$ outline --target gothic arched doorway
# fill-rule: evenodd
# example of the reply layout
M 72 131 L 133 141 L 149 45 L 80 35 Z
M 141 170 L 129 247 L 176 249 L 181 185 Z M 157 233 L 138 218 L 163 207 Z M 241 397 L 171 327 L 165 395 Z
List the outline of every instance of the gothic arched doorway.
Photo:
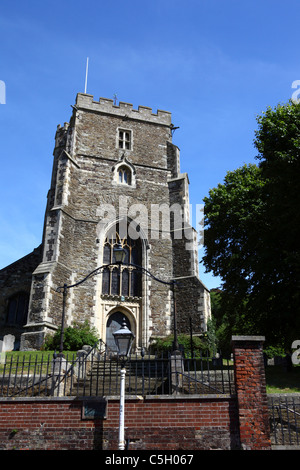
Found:
M 132 332 L 132 328 L 129 320 L 125 314 L 123 312 L 117 311 L 112 314 L 108 319 L 106 327 L 106 343 L 110 350 L 115 351 L 117 350 L 113 334 L 116 331 L 121 328 L 122 325 L 125 318 L 126 324 L 126 325 Z

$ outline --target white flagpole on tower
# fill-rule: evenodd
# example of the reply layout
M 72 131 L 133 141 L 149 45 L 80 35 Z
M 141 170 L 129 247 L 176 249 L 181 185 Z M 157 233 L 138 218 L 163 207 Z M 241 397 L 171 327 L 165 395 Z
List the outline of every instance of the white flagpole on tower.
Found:
M 88 65 L 89 59 L 87 56 L 86 70 L 85 85 L 85 93 L 84 91 L 85 95 L 87 91 L 87 85 L 88 69 Z

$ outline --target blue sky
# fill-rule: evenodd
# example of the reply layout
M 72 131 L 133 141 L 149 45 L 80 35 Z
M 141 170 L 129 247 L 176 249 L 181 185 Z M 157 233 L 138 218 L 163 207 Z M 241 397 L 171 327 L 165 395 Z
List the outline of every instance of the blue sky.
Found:
M 178 1 L 155 0 L 144 2 L 135 0 L 106 2 L 100 0 L 72 1 L 2 0 L 0 11 L 0 79 L 6 86 L 5 104 L 0 104 L 0 149 L 1 163 L 0 194 L 1 200 L 0 223 L 0 269 L 32 251 L 41 241 L 47 192 L 50 184 L 54 138 L 57 125 L 69 120 L 77 92 L 84 92 L 86 60 L 89 56 L 88 92 L 97 100 L 100 96 L 110 98 L 117 94 L 118 100 L 133 103 L 135 109 L 140 105 L 171 111 L 173 124 L 181 128 L 175 131 L 173 142 L 181 149 L 181 170 L 190 174 L 190 202 L 193 207 L 202 203 L 209 190 L 223 181 L 226 172 L 255 161 L 256 152 L 253 143 L 257 115 L 268 107 L 289 101 L 293 92 L 292 83 L 300 78 L 300 57 L 299 0 L 194 0 Z M 204 268 L 200 265 L 201 279 L 210 288 L 220 285 L 220 280 L 204 273 Z

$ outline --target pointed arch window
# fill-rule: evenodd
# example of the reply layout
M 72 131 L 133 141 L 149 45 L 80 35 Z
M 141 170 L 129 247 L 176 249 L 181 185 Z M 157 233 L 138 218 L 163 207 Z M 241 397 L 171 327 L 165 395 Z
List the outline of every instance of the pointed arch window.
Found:
M 132 178 L 131 177 L 131 170 L 126 166 L 122 166 L 118 168 L 118 182 L 121 184 L 131 185 Z
M 133 240 L 128 236 L 121 238 L 119 234 L 119 229 L 118 225 L 116 230 L 110 231 L 104 243 L 103 256 L 103 264 L 111 264 L 113 265 L 104 269 L 102 277 L 102 295 L 113 295 L 129 297 L 141 297 L 141 273 L 133 266 L 126 266 L 126 264 L 132 264 L 141 265 L 141 239 Z M 124 263 L 120 268 L 118 265 L 114 265 L 114 249 L 115 245 L 120 243 L 126 252 Z
M 136 170 L 133 164 L 129 161 L 124 152 L 117 163 L 112 167 L 113 177 L 113 184 L 129 186 L 132 188 L 136 188 Z

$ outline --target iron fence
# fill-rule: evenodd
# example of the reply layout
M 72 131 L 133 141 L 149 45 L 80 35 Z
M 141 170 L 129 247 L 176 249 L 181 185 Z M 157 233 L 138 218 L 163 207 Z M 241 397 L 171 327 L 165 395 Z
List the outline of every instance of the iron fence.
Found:
M 77 356 L 56 357 L 52 355 L 46 354 L 41 357 L 10 357 L 0 365 L 0 396 L 4 397 L 31 396 L 98 396 L 120 395 L 120 374 L 121 364 L 116 356 L 110 352 L 97 349 L 88 352 L 82 351 Z M 234 393 L 233 365 L 218 359 L 206 357 L 187 359 L 179 355 L 136 355 L 131 355 L 126 364 L 125 391 L 126 395 L 142 395 L 199 394 L 215 394 Z
M 268 397 L 269 407 L 269 414 L 271 437 L 271 441 L 272 445 L 287 446 L 291 446 L 300 445 L 300 396 L 295 396 L 291 395 L 289 396 L 285 395 L 271 396 Z

